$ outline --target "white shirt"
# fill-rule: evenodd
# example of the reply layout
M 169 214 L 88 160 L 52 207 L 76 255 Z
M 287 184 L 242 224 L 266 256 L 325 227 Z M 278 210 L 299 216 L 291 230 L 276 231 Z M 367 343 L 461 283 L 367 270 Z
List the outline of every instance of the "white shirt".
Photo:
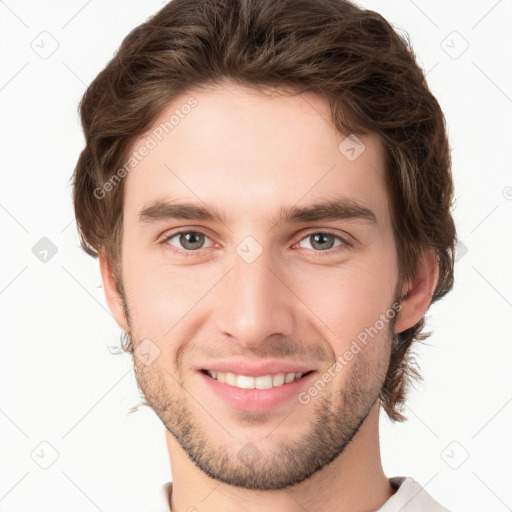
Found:
M 410 477 L 393 477 L 390 480 L 392 486 L 397 489 L 394 495 L 381 507 L 375 512 L 450 512 L 437 502 L 422 488 L 420 484 Z M 172 512 L 170 506 L 170 498 L 172 490 L 172 482 L 168 482 L 160 487 L 158 494 L 155 497 L 148 505 L 145 512 Z

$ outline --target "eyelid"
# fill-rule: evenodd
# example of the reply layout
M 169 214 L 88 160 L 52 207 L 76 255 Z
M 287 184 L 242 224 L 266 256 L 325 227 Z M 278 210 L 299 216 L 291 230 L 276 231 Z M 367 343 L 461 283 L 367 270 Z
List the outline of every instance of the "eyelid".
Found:
M 208 239 L 212 242 L 210 247 L 215 245 L 215 243 L 210 236 L 201 229 L 192 228 L 179 228 L 175 231 L 172 231 L 165 234 L 162 238 L 162 243 L 167 243 L 170 239 L 182 234 L 194 233 L 204 235 L 204 237 Z M 199 252 L 206 247 L 202 247 L 201 249 L 193 250 L 171 246 L 172 247 L 177 250 L 193 253 Z
M 300 242 L 309 236 L 316 234 L 323 234 L 330 235 L 335 237 L 342 241 L 344 245 L 351 247 L 354 245 L 355 240 L 349 235 L 347 233 L 341 234 L 337 232 L 330 229 L 324 229 L 312 228 L 301 235 L 301 238 L 297 240 L 294 245 L 298 244 Z M 323 252 L 321 251 L 315 251 L 318 252 Z M 328 252 L 329 250 L 324 251 Z
M 211 230 L 204 226 L 191 226 L 185 225 L 187 226 L 182 226 L 171 229 L 165 230 L 162 234 L 158 235 L 157 240 L 162 240 L 164 241 L 178 234 L 191 233 L 197 233 L 202 234 L 212 239 Z

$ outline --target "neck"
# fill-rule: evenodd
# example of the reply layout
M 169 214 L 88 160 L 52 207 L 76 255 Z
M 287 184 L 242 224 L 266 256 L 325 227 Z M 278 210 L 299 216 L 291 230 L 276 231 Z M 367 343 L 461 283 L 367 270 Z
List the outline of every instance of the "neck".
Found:
M 246 512 L 298 512 L 323 510 L 321 512 L 366 512 L 379 509 L 391 496 L 394 491 L 383 471 L 380 454 L 379 437 L 379 405 L 377 401 L 359 430 L 342 454 L 332 462 L 301 483 L 285 489 L 268 491 L 251 490 L 230 486 L 212 479 L 199 470 L 193 463 L 172 435 L 166 429 L 166 436 L 173 477 L 173 488 L 171 502 L 173 512 L 184 512 L 196 510 L 203 512 L 212 512 L 220 510 L 227 512 L 237 512 L 242 509 Z

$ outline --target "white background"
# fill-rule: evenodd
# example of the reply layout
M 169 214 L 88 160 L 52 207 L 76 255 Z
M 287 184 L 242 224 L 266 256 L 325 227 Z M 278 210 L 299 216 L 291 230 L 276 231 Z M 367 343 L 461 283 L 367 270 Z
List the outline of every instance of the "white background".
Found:
M 118 345 L 120 332 L 106 308 L 96 261 L 81 252 L 72 215 L 70 177 L 84 143 L 76 107 L 87 85 L 107 63 L 127 33 L 164 5 L 163 1 L 80 0 L 47 2 L 0 0 L 0 131 L 0 222 L 2 246 L 0 272 L 1 343 L 0 372 L 0 511 L 139 511 L 162 483 L 171 479 L 162 424 L 148 407 L 129 415 L 128 410 L 139 402 L 129 357 L 111 355 L 107 347 Z M 512 256 L 512 199 L 511 130 L 512 104 L 511 37 L 512 0 L 455 2 L 418 0 L 367 1 L 360 4 L 383 14 L 397 29 L 407 31 L 429 82 L 447 117 L 452 151 L 457 203 L 453 213 L 463 247 L 459 247 L 455 289 L 428 312 L 428 329 L 435 333 L 417 351 L 425 383 L 410 395 L 407 423 L 392 424 L 382 416 L 382 452 L 386 475 L 412 475 L 442 504 L 456 512 L 504 511 L 512 509 L 512 388 L 511 384 Z M 43 236 L 51 240 L 58 252 L 46 262 L 40 261 L 31 250 Z M 33 48 L 44 45 L 47 50 L 58 44 L 56 51 L 44 60 Z

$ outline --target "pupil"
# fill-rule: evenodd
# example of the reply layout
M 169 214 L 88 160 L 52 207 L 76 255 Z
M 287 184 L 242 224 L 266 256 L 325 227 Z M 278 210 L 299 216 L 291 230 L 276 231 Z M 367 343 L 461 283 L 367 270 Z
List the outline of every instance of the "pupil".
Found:
M 202 239 L 203 235 L 199 233 L 191 232 L 190 233 L 182 234 L 180 238 L 180 242 L 185 248 L 190 249 L 196 249 L 201 247 L 203 241 Z
M 324 250 L 332 248 L 334 241 L 332 236 L 328 234 L 320 233 L 313 235 L 313 241 L 314 239 L 313 248 L 316 245 L 320 244 L 320 247 L 316 247 L 322 250 Z M 328 246 L 326 248 L 325 243 L 327 238 L 328 242 L 327 243 Z M 329 240 L 330 238 L 330 242 L 329 244 Z

